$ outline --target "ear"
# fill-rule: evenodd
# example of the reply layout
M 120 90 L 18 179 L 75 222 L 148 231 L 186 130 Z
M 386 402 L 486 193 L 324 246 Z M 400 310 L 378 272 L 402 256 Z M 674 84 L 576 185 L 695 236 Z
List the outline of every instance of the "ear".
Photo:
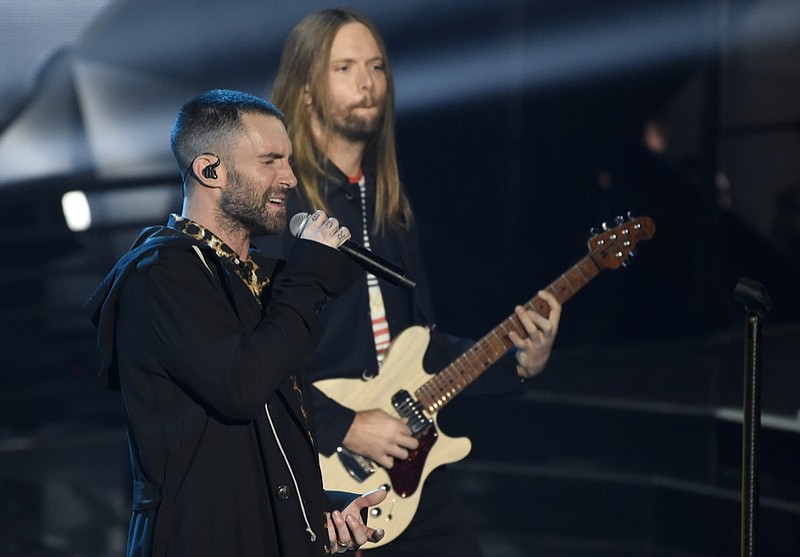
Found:
M 303 95 L 303 101 L 305 106 L 310 106 L 313 102 L 313 98 L 310 92 L 308 84 L 304 84 Z

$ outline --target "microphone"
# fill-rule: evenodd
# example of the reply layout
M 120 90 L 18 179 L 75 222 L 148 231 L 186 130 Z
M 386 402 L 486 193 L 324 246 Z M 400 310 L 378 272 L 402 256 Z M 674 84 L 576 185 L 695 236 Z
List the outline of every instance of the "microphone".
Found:
M 363 269 L 377 277 L 397 286 L 403 286 L 412 290 L 416 285 L 416 279 L 406 274 L 405 270 L 382 258 L 376 254 L 354 242 L 347 240 L 339 246 L 338 250 L 346 254 L 359 264 Z M 289 224 L 289 230 L 294 237 L 299 237 L 309 217 L 309 213 L 299 212 L 292 217 Z

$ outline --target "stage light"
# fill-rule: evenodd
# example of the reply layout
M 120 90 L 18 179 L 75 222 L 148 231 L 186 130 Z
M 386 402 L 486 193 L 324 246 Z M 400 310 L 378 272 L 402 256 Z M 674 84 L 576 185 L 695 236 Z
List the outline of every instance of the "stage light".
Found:
M 66 193 L 62 197 L 62 208 L 67 226 L 71 231 L 76 232 L 88 230 L 92 224 L 91 212 L 88 200 L 83 191 L 71 191 Z

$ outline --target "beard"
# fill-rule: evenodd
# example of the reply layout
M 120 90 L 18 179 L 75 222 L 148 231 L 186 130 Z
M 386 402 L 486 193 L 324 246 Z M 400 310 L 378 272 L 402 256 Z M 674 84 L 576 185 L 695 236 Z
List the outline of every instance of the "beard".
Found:
M 224 220 L 233 228 L 240 228 L 246 230 L 250 237 L 272 235 L 282 233 L 286 228 L 286 216 L 285 211 L 271 212 L 269 198 L 281 194 L 278 188 L 269 188 L 261 194 L 258 193 L 258 187 L 251 181 L 244 178 L 229 165 L 228 174 L 228 188 L 222 193 L 219 210 Z
M 385 114 L 385 108 L 381 103 L 377 115 L 371 117 L 356 115 L 353 110 L 363 105 L 358 104 L 340 113 L 332 113 L 329 119 L 330 123 L 330 127 L 333 133 L 353 143 L 361 143 L 366 142 L 373 138 L 378 132 L 382 125 Z M 325 121 L 318 108 L 318 117 L 321 122 Z

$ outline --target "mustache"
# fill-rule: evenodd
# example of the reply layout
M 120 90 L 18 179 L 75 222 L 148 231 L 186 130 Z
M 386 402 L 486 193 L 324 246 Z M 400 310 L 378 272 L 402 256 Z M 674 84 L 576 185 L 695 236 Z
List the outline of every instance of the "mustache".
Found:
M 377 106 L 377 104 L 372 96 L 366 95 L 359 101 L 350 106 L 351 109 L 356 108 L 372 108 Z

